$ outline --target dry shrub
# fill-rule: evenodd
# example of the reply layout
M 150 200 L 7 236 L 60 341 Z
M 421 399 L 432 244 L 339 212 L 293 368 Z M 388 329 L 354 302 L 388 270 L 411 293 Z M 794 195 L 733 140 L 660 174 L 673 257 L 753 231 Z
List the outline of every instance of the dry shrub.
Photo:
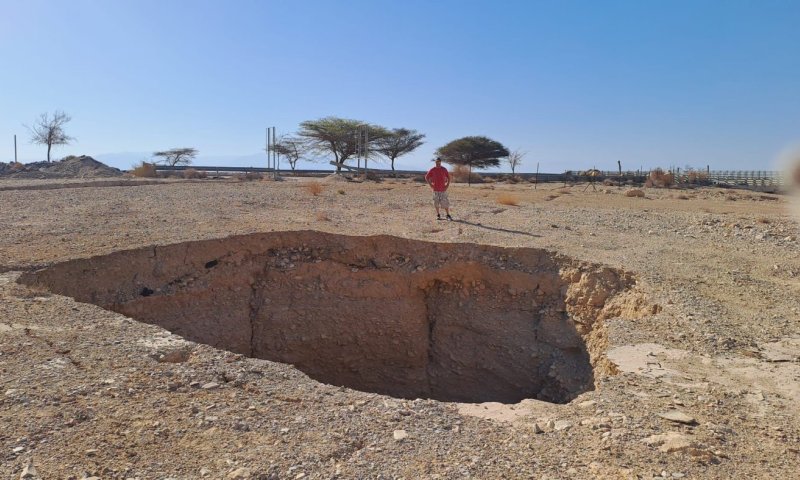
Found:
M 518 206 L 520 201 L 516 195 L 509 193 L 501 193 L 497 198 L 497 203 L 504 205 L 514 206 Z
M 470 170 L 468 166 L 464 165 L 456 165 L 451 173 L 451 178 L 454 183 L 484 183 L 484 178 L 473 172 L 470 175 Z
M 649 176 L 645 183 L 645 187 L 667 188 L 675 184 L 675 180 L 673 173 L 664 172 L 660 167 L 650 172 Z
M 685 179 L 687 183 L 694 184 L 710 184 L 709 176 L 706 172 L 690 169 L 685 173 Z
M 246 172 L 248 173 L 235 175 L 233 178 L 238 181 L 242 182 L 247 181 L 256 181 L 264 179 L 264 175 L 260 173 L 256 172 Z
M 644 192 L 642 190 L 636 189 L 632 189 L 625 192 L 625 196 L 630 197 L 637 197 L 644 198 L 645 196 Z
M 346 193 L 347 192 L 343 189 L 339 189 L 338 191 L 337 189 L 337 193 L 341 195 L 345 195 Z
M 769 219 L 765 217 L 761 217 L 757 219 L 757 222 L 763 224 L 769 224 L 771 223 L 770 219 Z
M 682 200 L 689 200 L 690 198 L 690 197 L 684 194 L 680 194 L 675 198 Z
M 190 168 L 183 171 L 183 178 L 188 179 L 202 179 L 207 178 L 207 174 L 205 171 L 201 171 L 191 168 Z
M 411 177 L 412 182 L 421 183 L 427 183 L 424 176 L 420 175 L 415 176 Z
M 307 192 L 314 196 L 316 196 L 323 192 L 323 186 L 320 182 L 316 181 L 313 181 L 306 184 L 305 188 Z
M 549 201 L 560 197 L 560 195 L 556 194 L 549 194 L 551 195 L 547 195 L 545 198 L 546 201 Z
M 330 217 L 325 213 L 323 212 L 318 212 L 316 215 L 316 220 L 319 221 L 331 221 Z
M 156 167 L 155 164 L 146 162 L 141 162 L 141 164 L 135 167 L 131 172 L 134 176 L 138 177 L 147 178 L 153 178 L 157 177 Z
M 21 171 L 25 169 L 24 164 L 23 164 L 19 162 L 10 162 L 8 168 L 11 172 L 17 172 Z

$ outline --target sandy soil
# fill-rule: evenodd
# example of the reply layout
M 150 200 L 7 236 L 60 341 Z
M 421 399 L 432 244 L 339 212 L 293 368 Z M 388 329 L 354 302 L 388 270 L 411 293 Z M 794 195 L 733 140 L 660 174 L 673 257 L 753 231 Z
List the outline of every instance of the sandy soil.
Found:
M 104 185 L 40 189 L 65 182 L 3 181 L 0 187 L 29 185 L 38 189 L 0 190 L 0 354 L 0 477 L 8 478 L 290 478 L 793 478 L 800 464 L 800 334 L 800 262 L 797 226 L 783 197 L 748 192 L 713 189 L 683 190 L 646 190 L 646 198 L 626 197 L 625 188 L 548 185 L 454 185 L 450 194 L 456 222 L 436 222 L 426 185 L 409 182 L 354 183 L 324 179 L 319 195 L 313 195 L 307 179 L 278 182 L 195 181 L 129 186 Z M 159 328 L 89 304 L 15 283 L 21 273 L 65 261 L 135 248 L 261 232 L 311 230 L 352 235 L 389 235 L 438 242 L 469 242 L 501 246 L 543 248 L 586 262 L 600 263 L 634 274 L 636 298 L 605 309 L 601 347 L 613 366 L 596 374 L 596 388 L 563 406 L 529 399 L 517 404 L 459 404 L 425 400 L 407 400 L 318 383 L 289 365 L 251 358 L 188 341 Z

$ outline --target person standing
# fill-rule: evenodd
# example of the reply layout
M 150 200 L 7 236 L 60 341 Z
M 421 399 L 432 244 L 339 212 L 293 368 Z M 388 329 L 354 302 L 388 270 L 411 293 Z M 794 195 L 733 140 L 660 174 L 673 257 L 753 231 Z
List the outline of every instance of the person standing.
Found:
M 449 207 L 449 201 L 447 192 L 450 182 L 449 174 L 446 168 L 441 165 L 441 158 L 437 157 L 435 161 L 435 167 L 431 168 L 425 176 L 425 180 L 429 184 L 433 191 L 433 196 L 434 206 L 436 210 L 437 220 L 442 220 L 440 213 L 440 209 L 444 208 L 447 220 L 453 220 L 450 214 Z

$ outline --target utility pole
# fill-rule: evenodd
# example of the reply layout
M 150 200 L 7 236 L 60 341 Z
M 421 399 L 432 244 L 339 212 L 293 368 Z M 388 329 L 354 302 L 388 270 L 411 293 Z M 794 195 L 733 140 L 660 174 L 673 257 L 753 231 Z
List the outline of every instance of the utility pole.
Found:
M 17 138 L 15 134 L 14 137 L 14 157 L 15 163 L 18 163 L 17 150 Z

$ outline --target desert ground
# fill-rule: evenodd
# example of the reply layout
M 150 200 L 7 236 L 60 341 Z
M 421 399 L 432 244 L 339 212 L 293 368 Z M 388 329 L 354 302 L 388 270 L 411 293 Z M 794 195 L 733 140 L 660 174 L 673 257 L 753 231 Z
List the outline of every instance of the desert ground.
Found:
M 449 191 L 455 222 L 436 221 L 427 185 L 409 180 L 364 181 L 289 179 L 283 181 L 185 180 L 0 180 L 0 478 L 126 479 L 543 478 L 795 478 L 800 470 L 800 267 L 797 225 L 785 196 L 730 189 L 644 189 L 645 198 L 625 196 L 630 187 L 547 184 L 454 184 Z M 436 277 L 456 258 L 464 268 L 448 272 L 451 279 L 474 279 L 442 315 L 456 322 L 462 312 L 479 332 L 515 314 L 507 305 L 521 299 L 546 308 L 529 314 L 538 321 L 566 322 L 549 343 L 558 344 L 567 328 L 586 344 L 564 350 L 589 359 L 594 374 L 569 394 L 550 395 L 560 404 L 522 396 L 511 403 L 443 401 L 434 386 L 394 390 L 402 379 L 383 376 L 363 383 L 366 392 L 340 385 L 372 374 L 368 366 L 333 372 L 330 383 L 314 380 L 325 375 L 314 369 L 336 354 L 329 345 L 309 349 L 292 364 L 247 357 L 249 344 L 217 349 L 236 329 L 224 329 L 225 306 L 207 299 L 206 273 L 224 271 L 244 277 L 224 284 L 227 293 L 247 284 L 252 263 L 231 247 L 226 255 L 194 259 L 192 252 L 241 245 L 259 259 L 258 244 L 279 238 L 286 257 L 260 267 L 287 275 L 282 296 L 293 296 L 316 262 L 342 289 L 305 295 L 329 302 L 315 304 L 315 322 L 348 320 L 336 310 L 338 298 L 385 277 L 364 325 L 366 336 L 390 341 L 397 332 L 380 331 L 381 316 L 402 318 L 411 301 L 391 297 L 393 278 L 422 279 L 420 288 L 451 288 Z M 170 333 L 154 315 L 158 304 L 180 316 L 178 305 L 196 306 L 197 322 L 215 322 L 220 334 L 197 338 Z M 465 380 L 457 387 L 479 399 L 495 378 L 453 368 L 449 375 Z M 498 290 L 491 281 L 523 284 L 535 275 L 551 280 L 543 301 L 524 288 Z M 159 276 L 160 252 L 173 252 L 163 260 L 165 270 L 185 272 L 178 283 L 142 286 Z M 478 342 L 449 347 L 455 364 L 484 347 Z M 381 255 L 383 245 L 407 252 L 394 268 Z M 274 308 L 296 313 L 288 322 L 302 321 L 303 295 L 292 305 Z M 376 365 L 406 347 L 371 350 Z M 570 371 L 544 375 L 562 386 L 571 382 Z M 520 334 L 498 335 L 524 353 Z M 473 300 L 484 309 L 476 316 L 467 310 Z M 116 283 L 131 285 L 125 299 Z M 325 246 L 343 235 L 337 250 Z

